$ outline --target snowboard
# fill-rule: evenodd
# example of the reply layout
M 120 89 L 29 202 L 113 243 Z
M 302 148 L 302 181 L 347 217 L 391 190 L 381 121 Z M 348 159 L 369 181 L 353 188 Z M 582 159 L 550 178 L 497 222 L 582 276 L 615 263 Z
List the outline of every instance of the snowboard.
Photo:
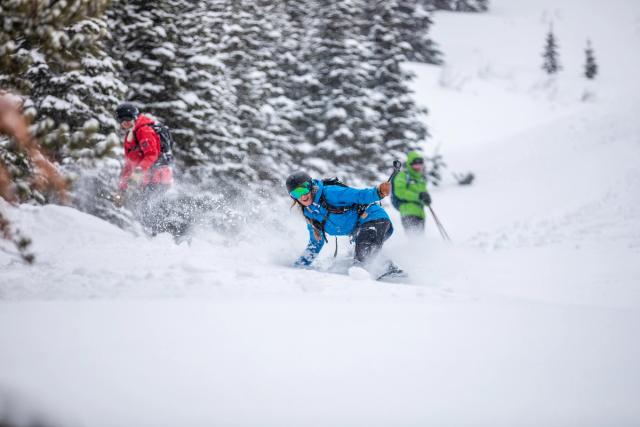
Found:
M 395 283 L 408 283 L 409 277 L 407 273 L 397 268 L 383 272 L 383 273 L 370 272 L 361 267 L 353 266 L 348 271 L 348 275 L 356 280 L 374 280 L 382 282 Z

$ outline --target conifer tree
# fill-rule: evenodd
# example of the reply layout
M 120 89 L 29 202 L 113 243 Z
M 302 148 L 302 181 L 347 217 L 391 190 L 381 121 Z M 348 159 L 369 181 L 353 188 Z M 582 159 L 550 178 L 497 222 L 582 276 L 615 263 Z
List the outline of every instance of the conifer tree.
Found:
M 257 2 L 253 0 L 229 0 L 225 8 L 219 51 L 231 77 L 238 103 L 237 116 L 241 126 L 242 136 L 238 147 L 250 166 L 244 172 L 248 180 L 276 180 L 282 177 L 284 173 L 280 164 L 289 160 L 285 157 L 275 157 L 279 145 L 283 143 L 278 126 L 278 121 L 273 102 L 284 94 L 279 84 L 280 74 L 273 53 L 279 37 L 279 32 L 267 17 L 270 2 Z M 278 153 L 285 155 L 285 150 Z
M 455 9 L 456 11 L 467 12 L 484 12 L 488 10 L 488 6 L 489 0 L 456 0 Z
M 272 15 L 274 19 L 273 26 L 279 29 L 279 38 L 274 50 L 274 58 L 276 62 L 279 75 L 278 84 L 282 91 L 282 95 L 272 101 L 274 109 L 277 115 L 277 123 L 273 123 L 280 133 L 286 137 L 279 149 L 286 152 L 294 164 L 299 164 L 304 161 L 309 152 L 311 145 L 307 136 L 313 134 L 317 116 L 320 112 L 319 97 L 317 97 L 320 85 L 312 64 L 311 38 L 313 21 L 314 2 L 309 0 L 285 0 L 277 3 L 279 8 Z
M 178 137 L 188 135 L 181 125 L 185 122 L 186 104 L 177 97 L 187 79 L 181 49 L 188 45 L 189 36 L 184 34 L 187 28 L 181 26 L 183 15 L 192 11 L 195 6 L 186 0 L 161 0 L 154 3 L 152 8 L 146 0 L 114 0 L 108 12 L 110 28 L 113 34 L 114 41 L 111 45 L 111 56 L 121 58 L 123 65 L 121 73 L 129 88 L 126 99 L 133 102 L 143 111 L 150 113 L 171 127 L 174 134 Z
M 430 15 L 430 12 L 421 5 L 418 0 L 399 0 L 397 3 L 398 22 L 401 39 L 407 42 L 412 47 L 407 52 L 407 60 L 412 61 L 438 65 L 442 63 L 441 53 L 429 36 L 429 30 L 433 22 Z
M 590 40 L 587 41 L 587 46 L 585 50 L 586 59 L 585 66 L 584 76 L 589 79 L 594 79 L 597 74 L 598 70 L 598 66 L 595 60 L 594 52 Z
M 484 12 L 488 10 L 489 6 L 489 0 L 421 0 L 428 9 L 452 11 L 465 12 Z
M 325 161 L 329 161 L 339 175 L 346 177 L 359 175 L 369 180 L 378 173 L 378 159 L 383 141 L 383 133 L 378 124 L 378 114 L 375 109 L 376 100 L 372 95 L 370 82 L 375 72 L 371 56 L 371 45 L 363 34 L 364 3 L 358 0 L 332 1 L 328 2 L 317 13 L 318 24 L 314 30 L 312 46 L 313 57 L 311 59 L 319 85 L 316 104 L 317 112 L 314 117 L 318 123 L 307 137 L 314 146 L 310 163 L 320 165 Z
M 103 43 L 107 33 L 103 16 L 108 0 L 72 0 L 64 2 L 34 2 L 27 0 L 17 0 L 0 4 L 0 85 L 23 95 L 25 112 L 34 119 L 33 132 L 52 157 L 60 163 L 74 166 L 79 162 L 88 166 L 96 159 L 111 154 L 117 139 L 114 134 L 117 126 L 110 113 L 125 86 L 116 77 L 116 62 L 104 53 Z M 44 195 L 34 192 L 27 178 L 34 172 L 27 158 L 10 143 L 0 143 L 0 157 L 10 164 L 13 178 L 22 190 L 22 198 L 34 198 L 44 202 Z
M 551 27 L 547 35 L 544 53 L 543 54 L 544 61 L 542 67 L 547 73 L 547 74 L 552 75 L 558 73 L 562 69 L 558 57 L 558 47 L 555 36 L 553 32 L 553 28 Z
M 176 97 L 186 104 L 186 112 L 181 126 L 184 130 L 184 135 L 180 142 L 180 160 L 186 174 L 195 180 L 204 179 L 208 186 L 214 176 L 223 182 L 231 177 L 246 174 L 247 167 L 238 148 L 242 134 L 238 115 L 237 95 L 228 71 L 218 50 L 222 34 L 222 23 L 221 14 L 225 12 L 218 2 L 200 1 L 193 10 L 183 14 L 182 21 L 185 45 L 179 46 L 183 60 L 183 66 L 187 77 Z
M 374 80 L 370 81 L 370 87 L 377 93 L 374 97 L 377 101 L 376 110 L 380 117 L 380 127 L 383 131 L 383 143 L 379 155 L 375 158 L 380 171 L 390 164 L 394 158 L 401 158 L 408 150 L 416 148 L 428 135 L 424 122 L 424 117 L 426 110 L 417 107 L 409 89 L 408 84 L 412 78 L 411 74 L 402 69 L 401 65 L 406 59 L 408 47 L 402 43 L 402 38 L 398 30 L 400 17 L 397 13 L 397 5 L 396 0 L 376 0 L 368 3 L 369 13 L 372 18 L 370 30 L 370 38 L 373 44 L 373 66 L 376 71 Z

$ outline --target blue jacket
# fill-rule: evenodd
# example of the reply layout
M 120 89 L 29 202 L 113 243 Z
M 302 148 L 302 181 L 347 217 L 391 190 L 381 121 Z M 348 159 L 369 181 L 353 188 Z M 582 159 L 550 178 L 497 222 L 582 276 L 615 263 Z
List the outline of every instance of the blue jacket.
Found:
M 303 212 L 305 217 L 319 223 L 324 223 L 324 230 L 328 235 L 343 236 L 352 235 L 360 225 L 370 221 L 383 219 L 390 220 L 386 212 L 380 205 L 375 203 L 380 200 L 376 187 L 364 189 L 358 189 L 333 185 L 326 186 L 319 180 L 312 180 L 317 190 L 312 204 L 304 208 Z M 306 249 L 300 258 L 295 262 L 295 266 L 307 266 L 311 264 L 322 248 L 325 242 L 322 235 L 316 240 L 313 225 L 307 224 L 309 235 L 309 242 Z M 321 204 L 322 196 L 331 208 L 337 208 L 349 206 L 354 207 L 343 213 L 330 213 Z M 357 205 L 367 205 L 365 218 L 360 217 Z M 389 235 L 394 231 L 391 226 Z

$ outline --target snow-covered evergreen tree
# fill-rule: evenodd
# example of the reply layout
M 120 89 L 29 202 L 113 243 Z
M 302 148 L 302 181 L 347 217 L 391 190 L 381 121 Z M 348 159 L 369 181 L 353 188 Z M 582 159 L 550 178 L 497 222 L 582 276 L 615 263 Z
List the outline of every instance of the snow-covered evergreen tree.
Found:
M 239 148 L 242 132 L 237 112 L 238 108 L 236 92 L 226 67 L 218 51 L 220 40 L 222 36 L 222 24 L 221 15 L 224 11 L 219 2 L 199 1 L 195 8 L 182 16 L 185 45 L 179 47 L 184 60 L 183 66 L 187 77 L 176 97 L 186 104 L 187 114 L 184 118 L 184 134 L 179 142 L 179 153 L 184 173 L 195 180 L 202 180 L 210 185 L 212 178 L 224 180 L 233 177 L 246 175 L 247 165 Z
M 456 0 L 456 11 L 467 12 L 484 12 L 488 10 L 489 6 L 489 0 Z
M 585 50 L 585 56 L 586 56 L 584 72 L 585 77 L 589 79 L 594 79 L 597 74 L 598 70 L 598 66 L 596 62 L 593 49 L 590 40 L 587 41 L 587 46 Z
M 378 125 L 379 116 L 375 109 L 376 101 L 372 94 L 370 82 L 375 72 L 372 56 L 371 45 L 363 34 L 364 16 L 364 3 L 359 0 L 328 1 L 317 13 L 317 25 L 312 36 L 313 40 L 311 60 L 319 83 L 315 113 L 313 117 L 317 123 L 308 135 L 309 141 L 314 147 L 307 160 L 309 164 L 320 167 L 327 161 L 331 164 L 332 172 L 344 177 L 359 176 L 365 179 L 371 179 L 377 175 L 379 157 L 383 142 L 383 132 Z
M 278 85 L 282 90 L 282 95 L 272 100 L 274 110 L 277 116 L 277 122 L 273 124 L 279 134 L 286 137 L 278 151 L 285 151 L 291 160 L 291 164 L 280 168 L 287 171 L 306 161 L 313 145 L 309 142 L 316 125 L 316 118 L 321 110 L 319 91 L 320 85 L 312 64 L 311 40 L 315 5 L 314 0 L 285 0 L 277 3 L 277 9 L 273 14 L 275 28 L 279 29 L 279 39 L 274 51 L 274 56 L 279 74 Z
M 71 166 L 92 164 L 94 159 L 111 154 L 117 140 L 114 134 L 117 125 L 110 114 L 125 87 L 116 76 L 116 62 L 105 54 L 103 46 L 104 39 L 108 34 L 103 16 L 108 0 L 76 0 L 48 3 L 17 0 L 0 4 L 0 85 L 20 93 L 24 98 L 25 111 L 34 119 L 33 132 L 56 161 Z M 0 142 L 0 158 L 12 164 L 13 177 L 23 190 L 22 198 L 34 198 L 43 201 L 43 196 L 32 191 L 27 179 L 32 173 L 28 160 L 9 143 Z
M 380 150 L 380 154 L 373 160 L 377 162 L 378 170 L 383 170 L 396 158 L 402 158 L 408 150 L 416 148 L 428 135 L 423 119 L 426 111 L 416 106 L 408 85 L 413 76 L 401 68 L 401 64 L 406 60 L 407 52 L 410 48 L 403 41 L 399 31 L 401 15 L 399 14 L 396 0 L 378 0 L 368 2 L 368 13 L 372 18 L 369 32 L 373 47 L 373 66 L 375 70 L 375 79 L 370 82 L 370 88 L 375 91 L 374 98 L 376 102 L 375 110 L 379 116 L 378 127 L 383 130 L 383 144 Z
M 547 35 L 545 47 L 543 54 L 544 61 L 542 67 L 548 74 L 552 75 L 558 73 L 562 69 L 558 57 L 558 45 L 555 36 L 553 32 L 553 28 L 550 28 Z
M 219 48 L 221 57 L 227 67 L 237 98 L 237 113 L 242 132 L 241 142 L 238 147 L 248 163 L 250 169 L 245 171 L 248 180 L 269 180 L 276 181 L 287 174 L 282 169 L 282 162 L 288 163 L 285 149 L 278 151 L 278 147 L 285 142 L 278 127 L 278 116 L 273 104 L 284 94 L 279 82 L 282 76 L 278 69 L 274 54 L 280 35 L 267 15 L 271 7 L 270 2 L 258 2 L 251 0 L 229 0 L 226 5 L 223 17 L 222 32 Z
M 489 6 L 489 0 L 422 0 L 423 4 L 429 9 L 464 12 L 484 12 L 488 10 Z
M 396 9 L 398 29 L 401 39 L 410 45 L 410 49 L 407 49 L 406 54 L 407 60 L 412 61 L 433 64 L 437 65 L 442 63 L 441 53 L 437 48 L 435 44 L 429 36 L 429 30 L 433 23 L 430 10 L 418 0 L 398 0 L 396 3 Z
M 183 14 L 188 13 L 195 7 L 187 0 L 161 0 L 153 3 L 151 8 L 149 2 L 142 0 L 114 0 L 108 12 L 110 29 L 113 35 L 113 42 L 111 46 L 111 56 L 121 58 L 123 65 L 121 74 L 129 87 L 126 99 L 135 103 L 143 112 L 147 112 L 158 118 L 171 127 L 176 137 L 187 136 L 187 132 L 183 129 L 187 112 L 186 104 L 177 97 L 187 77 L 181 55 L 181 48 L 185 46 L 189 37 L 184 35 L 188 28 L 181 26 Z

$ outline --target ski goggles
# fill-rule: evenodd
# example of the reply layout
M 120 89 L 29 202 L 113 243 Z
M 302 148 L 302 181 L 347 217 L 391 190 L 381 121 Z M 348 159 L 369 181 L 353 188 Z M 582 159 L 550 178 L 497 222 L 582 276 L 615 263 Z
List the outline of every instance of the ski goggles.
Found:
M 297 187 L 290 192 L 290 196 L 296 200 L 305 195 L 310 193 L 311 189 L 310 190 L 311 184 L 308 182 L 304 182 L 301 186 Z
M 411 162 L 411 166 L 412 165 L 424 164 L 424 159 L 420 158 L 417 158 Z

